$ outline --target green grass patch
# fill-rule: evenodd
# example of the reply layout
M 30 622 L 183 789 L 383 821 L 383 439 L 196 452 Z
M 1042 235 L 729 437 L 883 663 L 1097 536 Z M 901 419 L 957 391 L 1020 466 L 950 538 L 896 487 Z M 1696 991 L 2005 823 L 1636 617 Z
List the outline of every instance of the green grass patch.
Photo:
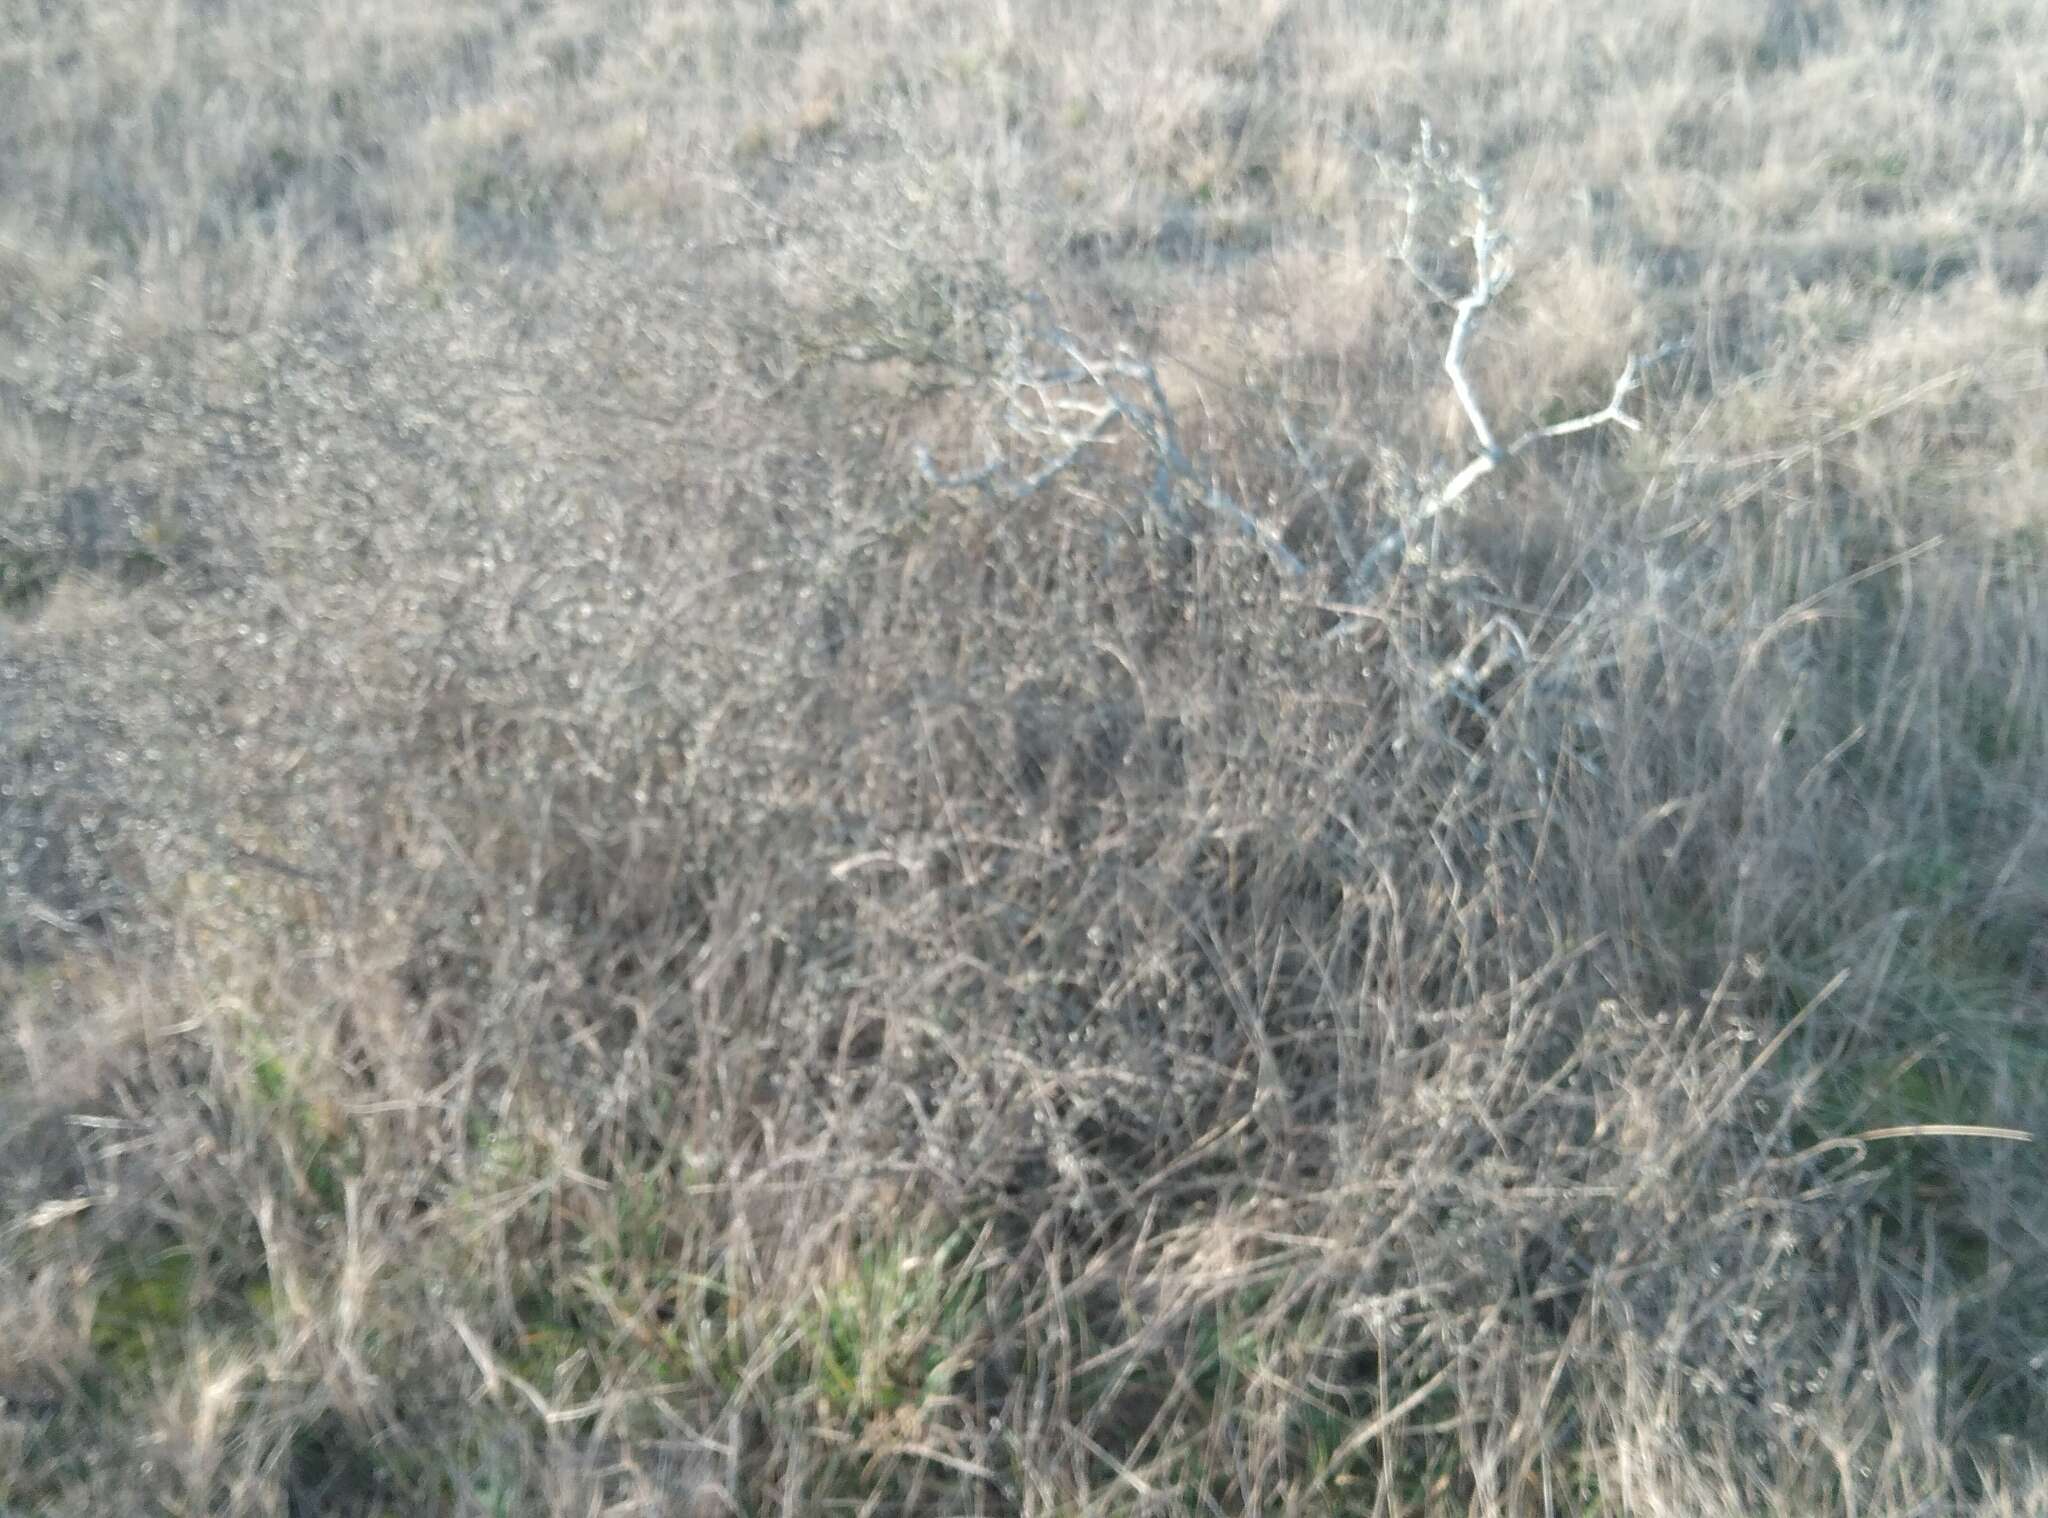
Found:
M 932 1244 L 887 1237 L 856 1252 L 845 1275 L 819 1289 L 810 1318 L 811 1369 L 823 1404 L 849 1431 L 857 1433 L 874 1418 L 903 1409 L 917 1409 L 948 1392 L 955 1377 L 967 1368 L 981 1300 L 979 1276 L 955 1269 L 968 1246 L 964 1235 L 955 1233 Z
M 180 1346 L 190 1324 L 196 1269 L 189 1249 L 175 1247 L 118 1259 L 94 1304 L 90 1341 L 101 1368 L 121 1381 L 133 1380 Z
M 339 1216 L 346 1210 L 346 1182 L 362 1172 L 361 1140 L 335 1106 L 315 1098 L 311 1077 L 284 1050 L 259 1031 L 243 1034 L 249 1055 L 248 1080 L 266 1131 L 278 1146 L 300 1198 L 320 1215 Z
M 154 1248 L 121 1249 L 102 1261 L 97 1274 L 103 1283 L 94 1298 L 89 1338 L 104 1392 L 117 1397 L 147 1379 L 152 1372 L 181 1361 L 196 1334 L 209 1334 L 243 1341 L 266 1337 L 273 1314 L 272 1289 L 266 1274 L 225 1269 L 216 1261 L 200 1262 L 184 1244 L 169 1244 Z

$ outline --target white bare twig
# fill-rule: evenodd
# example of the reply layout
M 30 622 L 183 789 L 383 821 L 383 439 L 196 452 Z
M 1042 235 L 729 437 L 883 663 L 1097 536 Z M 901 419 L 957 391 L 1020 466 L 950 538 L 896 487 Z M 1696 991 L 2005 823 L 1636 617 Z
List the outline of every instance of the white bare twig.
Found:
M 1476 177 L 1444 167 L 1426 122 L 1418 154 L 1409 169 L 1402 233 L 1392 253 L 1432 298 L 1455 309 L 1455 316 L 1442 365 L 1479 444 L 1479 452 L 1423 501 L 1409 519 L 1395 525 L 1355 564 L 1346 586 L 1347 598 L 1360 601 L 1386 561 L 1405 551 L 1415 531 L 1458 502 L 1481 480 L 1540 443 L 1611 424 L 1634 432 L 1642 423 L 1623 408 L 1627 397 L 1640 386 L 1642 369 L 1679 351 L 1683 343 L 1668 344 L 1649 356 L 1629 355 L 1604 407 L 1581 416 L 1528 429 L 1505 446 L 1500 443 L 1480 403 L 1465 367 L 1465 353 L 1477 320 L 1514 277 L 1506 237 L 1494 227 L 1491 194 Z M 1416 227 L 1423 210 L 1424 191 L 1432 185 L 1462 190 L 1475 204 L 1468 239 L 1475 273 L 1466 293 L 1455 296 L 1417 259 Z M 1331 631 L 1335 637 L 1348 630 L 1348 623 Z

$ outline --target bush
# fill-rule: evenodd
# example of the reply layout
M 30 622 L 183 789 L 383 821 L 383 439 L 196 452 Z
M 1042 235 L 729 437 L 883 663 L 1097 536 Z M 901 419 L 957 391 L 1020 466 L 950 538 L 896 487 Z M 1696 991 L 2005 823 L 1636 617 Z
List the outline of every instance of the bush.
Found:
M 2012 1513 L 2039 1506 L 2048 1261 L 2027 1137 L 2043 1114 L 2044 642 L 2037 541 L 1969 492 L 2031 468 L 2012 312 L 1929 291 L 1894 349 L 1797 300 L 1709 310 L 1659 365 L 1499 269 L 1446 160 L 1396 185 L 1397 283 L 1353 271 L 1358 331 L 1334 340 L 1266 279 L 1315 240 L 1288 230 L 1257 267 L 1069 268 L 1009 239 L 975 102 L 1062 87 L 1022 42 L 830 89 L 832 132 L 766 130 L 720 226 L 746 258 L 637 226 L 603 193 L 519 244 L 355 249 L 241 338 L 194 338 L 187 382 L 158 390 L 154 437 L 194 439 L 229 385 L 253 424 L 192 453 L 191 534 L 145 579 L 60 551 L 0 645 L 0 943 L 10 1038 L 0 1050 L 0 1506 L 52 1512 L 507 1512 Z M 1323 25 L 1307 12 L 1202 64 L 1217 214 L 1311 217 L 1264 137 L 1331 103 L 1277 84 Z M 493 88 L 599 92 L 636 45 L 717 82 L 835 21 L 794 10 L 761 36 L 701 17 Z M 1222 292 L 1251 309 L 1226 374 L 1167 362 Z M 1179 130 L 1109 99 L 1137 167 Z M 1528 373 L 1551 339 L 1572 354 L 1556 399 Z M 566 57 L 519 18 L 506 57 Z M 449 78 L 488 83 L 469 33 Z

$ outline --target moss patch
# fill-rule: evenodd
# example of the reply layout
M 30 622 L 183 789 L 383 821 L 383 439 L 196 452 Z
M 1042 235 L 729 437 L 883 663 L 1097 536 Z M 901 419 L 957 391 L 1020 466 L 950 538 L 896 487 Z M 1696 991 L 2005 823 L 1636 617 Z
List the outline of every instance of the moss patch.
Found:
M 110 1278 L 94 1302 L 90 1342 L 103 1368 L 123 1381 L 139 1376 L 183 1339 L 189 1325 L 196 1270 L 189 1250 L 171 1248 L 152 1254 L 123 1259 L 110 1271 Z

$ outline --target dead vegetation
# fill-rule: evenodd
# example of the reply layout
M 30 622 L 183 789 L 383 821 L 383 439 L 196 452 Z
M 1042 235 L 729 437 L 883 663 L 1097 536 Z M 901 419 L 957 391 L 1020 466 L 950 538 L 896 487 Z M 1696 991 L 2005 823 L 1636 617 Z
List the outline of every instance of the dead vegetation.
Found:
M 0 1513 L 1801 1514 L 2033 1513 L 2047 1504 L 2048 1192 L 2033 1135 L 2048 1129 L 2048 677 L 2038 225 L 2040 22 L 1995 4 L 1770 6 L 1768 22 L 1671 6 L 1237 6 L 597 5 L 308 11 L 227 4 L 53 8 L 0 22 L 0 159 L 22 167 L 0 227 L 0 867 Z M 1424 115 L 1501 199 L 1475 243 L 1470 204 L 1379 199 Z M 1489 279 L 1497 224 L 1516 234 L 1515 279 Z

